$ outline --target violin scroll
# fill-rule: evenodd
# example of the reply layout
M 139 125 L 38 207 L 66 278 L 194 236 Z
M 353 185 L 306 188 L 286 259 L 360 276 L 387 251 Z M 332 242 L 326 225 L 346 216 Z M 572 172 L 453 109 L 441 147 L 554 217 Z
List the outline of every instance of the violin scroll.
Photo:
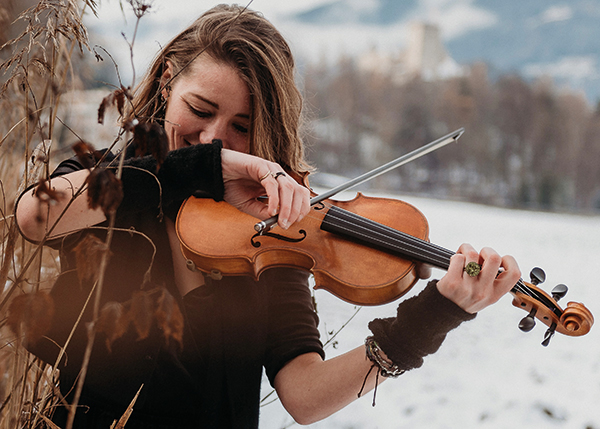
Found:
M 571 333 L 570 335 L 577 336 L 584 335 L 590 331 L 594 321 L 593 316 L 591 313 L 583 304 L 575 302 L 569 302 L 566 309 L 565 309 L 561 318 L 561 322 L 567 331 Z
M 540 320 L 549 327 L 546 331 L 542 345 L 547 346 L 556 331 L 569 336 L 582 336 L 589 332 L 594 322 L 593 314 L 582 304 L 575 302 L 569 302 L 564 310 L 559 306 L 558 301 L 565 296 L 568 290 L 567 285 L 561 284 L 554 287 L 550 296 L 537 286 L 545 280 L 545 273 L 539 268 L 535 268 L 530 272 L 531 284 L 520 280 L 511 292 L 514 298 L 512 304 L 529 312 L 529 314 L 520 321 L 519 328 L 525 332 L 531 331 L 535 325 L 535 319 Z

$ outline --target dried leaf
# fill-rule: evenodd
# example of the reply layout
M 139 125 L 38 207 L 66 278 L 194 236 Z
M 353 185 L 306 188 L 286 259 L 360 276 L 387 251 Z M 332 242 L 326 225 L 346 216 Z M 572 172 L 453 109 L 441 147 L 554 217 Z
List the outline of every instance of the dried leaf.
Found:
M 25 344 L 35 344 L 47 331 L 51 325 L 54 314 L 54 301 L 47 293 L 38 291 L 38 292 L 20 295 L 14 298 L 11 303 L 8 310 L 7 324 L 14 333 L 23 336 Z
M 113 93 L 110 93 L 109 95 L 103 98 L 99 107 L 98 112 L 98 121 L 99 125 L 104 123 L 104 119 L 106 108 L 112 103 Z
M 159 170 L 167 155 L 169 146 L 168 142 L 168 138 L 163 127 L 154 122 L 146 122 L 142 123 L 138 123 L 133 129 L 134 135 L 135 154 L 138 156 L 152 155 L 157 161 L 157 167 Z
M 152 2 L 148 0 L 130 0 L 129 2 L 132 7 L 133 11 L 135 15 L 138 19 L 142 17 L 146 14 L 148 10 L 150 10 L 152 6 Z
M 140 339 L 144 339 L 148 337 L 151 328 L 155 305 L 151 297 L 150 292 L 142 291 L 137 291 L 133 294 L 129 318 L 133 323 Z
M 41 179 L 35 189 L 34 194 L 40 201 L 45 202 L 52 204 L 55 203 L 61 199 L 64 193 L 48 186 L 48 181 Z
M 124 112 L 124 108 L 126 99 L 130 100 L 133 98 L 129 88 L 121 87 L 112 92 L 103 98 L 98 110 L 98 123 L 103 124 L 104 122 L 104 117 L 106 113 L 106 109 L 114 105 L 117 109 L 119 115 L 123 116 Z
M 122 182 L 116 177 L 112 171 L 102 168 L 95 168 L 86 179 L 88 187 L 88 206 L 93 209 L 100 208 L 107 217 L 117 209 L 123 198 Z
M 111 347 L 114 341 L 124 335 L 127 330 L 129 323 L 129 317 L 122 304 L 118 302 L 108 302 L 102 307 L 96 326 L 97 332 L 103 332 L 106 336 L 106 345 L 109 351 L 111 351 Z
M 183 316 L 177 303 L 173 296 L 164 288 L 163 288 L 158 298 L 155 315 L 158 325 L 163 331 L 166 340 L 172 338 L 182 345 L 183 339 L 183 333 L 184 323 Z
M 93 146 L 85 141 L 80 141 L 73 145 L 72 148 L 78 160 L 84 168 L 91 169 L 95 165 L 97 161 L 95 156 L 96 152 Z
M 115 103 L 117 107 L 117 110 L 121 116 L 122 116 L 124 112 L 125 100 L 125 94 L 124 90 L 120 89 L 122 90 L 115 91 Z
M 74 249 L 75 253 L 79 281 L 81 282 L 89 280 L 95 281 L 98 277 L 100 266 L 99 262 L 103 256 L 104 252 L 108 251 L 104 242 L 97 237 L 91 234 L 87 234 L 78 244 Z

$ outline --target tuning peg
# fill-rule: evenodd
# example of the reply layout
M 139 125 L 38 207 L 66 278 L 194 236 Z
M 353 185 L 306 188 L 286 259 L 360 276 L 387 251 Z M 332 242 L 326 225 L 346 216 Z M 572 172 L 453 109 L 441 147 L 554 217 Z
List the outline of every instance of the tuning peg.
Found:
M 557 284 L 552 290 L 552 296 L 554 300 L 558 302 L 558 301 L 566 295 L 568 291 L 568 287 L 564 284 Z
M 544 270 L 538 267 L 534 267 L 530 272 L 530 275 L 531 283 L 535 285 L 537 285 L 544 282 L 546 278 L 546 276 Z
M 555 332 L 557 326 L 556 323 L 552 323 L 552 324 L 548 330 L 546 331 L 543 342 L 541 344 L 545 347 L 547 347 L 548 346 L 551 339 L 554 336 Z
M 537 311 L 537 308 L 532 308 L 528 316 L 527 316 L 522 319 L 521 320 L 519 324 L 519 329 L 524 332 L 530 332 L 536 324 L 535 319 L 535 315 Z

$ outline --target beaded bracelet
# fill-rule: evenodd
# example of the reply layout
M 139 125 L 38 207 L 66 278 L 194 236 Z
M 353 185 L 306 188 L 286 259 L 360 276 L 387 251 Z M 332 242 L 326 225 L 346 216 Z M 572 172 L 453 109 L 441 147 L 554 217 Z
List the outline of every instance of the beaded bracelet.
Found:
M 397 365 L 389 361 L 381 356 L 381 350 L 375 340 L 373 336 L 368 336 L 365 341 L 365 345 L 367 358 L 375 364 L 379 369 L 379 374 L 384 377 L 395 378 L 401 375 L 406 372 L 404 369 L 400 369 Z

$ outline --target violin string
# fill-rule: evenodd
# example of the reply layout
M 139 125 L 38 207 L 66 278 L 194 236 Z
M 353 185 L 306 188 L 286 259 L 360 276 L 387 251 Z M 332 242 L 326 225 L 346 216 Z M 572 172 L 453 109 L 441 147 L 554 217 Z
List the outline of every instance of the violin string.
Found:
M 379 243 L 391 246 L 397 251 L 402 254 L 418 258 L 423 262 L 429 263 L 443 269 L 447 269 L 450 258 L 454 253 L 441 247 L 382 224 L 376 222 L 351 212 L 341 209 L 337 206 L 331 206 L 328 214 L 329 218 L 338 222 L 337 226 L 347 231 L 349 235 L 358 235 L 367 241 L 373 240 Z M 348 219 L 341 217 L 336 211 L 344 214 Z
M 329 219 L 335 219 L 339 228 L 348 232 L 348 235 L 360 235 L 367 241 L 370 239 L 395 247 L 398 252 L 406 255 L 401 244 L 405 244 L 409 248 L 411 255 L 423 262 L 428 263 L 442 269 L 447 270 L 450 258 L 455 253 L 442 247 L 386 226 L 359 215 L 340 208 L 332 204 L 324 203 L 325 207 L 330 209 L 326 212 Z M 521 278 L 512 289 L 539 301 L 547 301 L 543 296 L 534 291 L 524 283 Z M 347 217 L 354 219 L 356 223 L 351 223 L 335 214 L 335 210 L 330 210 L 334 207 L 338 210 L 342 210 Z M 383 231 L 377 231 L 361 226 L 359 222 L 363 223 L 367 222 L 371 228 L 376 227 Z M 355 230 L 357 226 L 366 232 L 359 233 Z M 323 222 L 323 216 L 307 216 L 317 218 Z M 379 234 L 381 238 L 373 237 L 373 233 Z
M 456 253 L 442 247 L 370 220 L 351 212 L 346 211 L 343 213 L 357 222 L 351 223 L 336 215 L 334 210 L 333 216 L 338 222 L 347 224 L 346 230 L 356 230 L 353 228 L 360 228 L 363 232 L 359 234 L 373 239 L 382 243 L 390 243 L 394 244 L 397 250 L 401 252 L 405 249 L 402 245 L 406 245 L 413 250 L 411 253 L 416 256 L 422 258 L 421 262 L 432 263 L 439 268 L 447 269 L 450 257 Z M 534 293 L 520 279 L 515 286 L 516 290 L 522 293 L 535 298 Z M 370 230 L 360 223 L 365 223 L 372 227 Z M 373 237 L 370 232 L 380 236 L 378 237 Z M 381 231 L 376 230 L 377 226 Z
M 331 204 L 323 203 L 324 208 L 329 208 L 324 216 L 330 221 L 335 219 L 337 228 L 345 231 L 348 236 L 359 238 L 368 243 L 374 241 L 390 247 L 401 254 L 446 270 L 448 269 L 450 258 L 456 253 L 442 247 L 374 221 Z M 563 312 L 557 304 L 543 294 L 529 286 L 520 278 L 510 291 L 520 293 L 531 298 L 544 305 L 560 318 Z M 323 216 L 314 216 L 308 215 L 308 217 L 316 218 L 324 224 L 325 220 Z M 339 216 L 336 212 L 342 213 L 349 219 Z M 380 237 L 374 236 L 375 233 Z
M 403 254 L 409 253 L 409 256 L 414 256 L 421 259 L 421 262 L 430 263 L 438 268 L 447 269 L 450 257 L 456 253 L 442 247 L 410 235 L 356 214 L 339 208 L 338 206 L 329 205 L 328 217 L 337 221 L 337 226 L 347 231 L 353 235 L 359 235 L 366 239 L 374 240 L 384 244 L 392 245 L 399 252 Z M 540 301 L 540 296 L 524 283 L 520 278 L 513 288 L 516 291 Z M 354 220 L 353 223 L 340 216 L 335 211 L 337 210 L 343 210 L 344 215 Z M 336 207 L 336 210 L 330 208 Z M 371 229 L 367 228 L 367 224 Z

